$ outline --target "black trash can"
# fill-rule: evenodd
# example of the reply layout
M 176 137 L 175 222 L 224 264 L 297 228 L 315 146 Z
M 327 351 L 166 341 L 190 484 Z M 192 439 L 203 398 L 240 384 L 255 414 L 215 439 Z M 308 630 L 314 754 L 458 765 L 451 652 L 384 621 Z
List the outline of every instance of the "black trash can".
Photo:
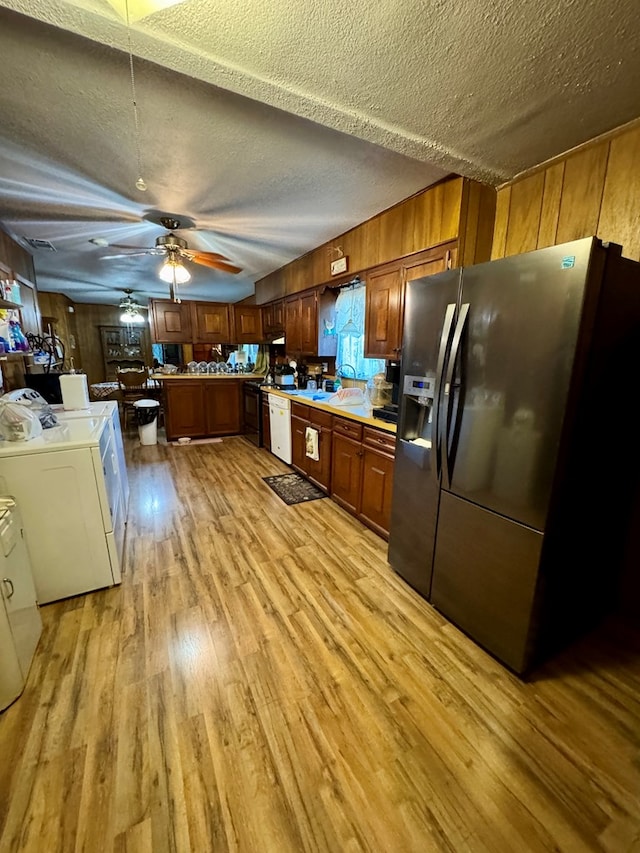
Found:
M 153 445 L 157 444 L 157 423 L 160 405 L 157 400 L 149 399 L 143 399 L 133 402 L 140 441 L 141 445 Z

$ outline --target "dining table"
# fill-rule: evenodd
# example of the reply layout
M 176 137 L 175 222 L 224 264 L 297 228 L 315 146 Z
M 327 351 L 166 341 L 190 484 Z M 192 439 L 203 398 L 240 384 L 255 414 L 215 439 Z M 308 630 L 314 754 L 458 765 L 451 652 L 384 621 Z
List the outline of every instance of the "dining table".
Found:
M 116 381 L 104 381 L 90 384 L 89 389 L 90 398 L 95 401 L 108 399 L 109 400 L 116 400 L 120 399 L 120 384 Z M 161 389 L 160 381 L 150 378 L 145 382 L 145 387 L 149 392 L 151 397 L 155 397 L 159 396 Z

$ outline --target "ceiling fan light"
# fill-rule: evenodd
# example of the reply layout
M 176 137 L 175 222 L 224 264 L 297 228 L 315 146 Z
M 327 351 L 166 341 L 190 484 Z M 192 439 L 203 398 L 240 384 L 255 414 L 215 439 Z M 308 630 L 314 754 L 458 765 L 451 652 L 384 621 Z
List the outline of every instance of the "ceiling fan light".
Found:
M 160 268 L 159 273 L 159 278 L 166 283 L 174 283 L 183 284 L 188 282 L 191 278 L 189 271 L 179 262 L 172 259 L 168 258 Z
M 124 310 L 120 316 L 120 322 L 128 324 L 138 324 L 146 322 L 144 318 L 136 309 L 130 308 Z

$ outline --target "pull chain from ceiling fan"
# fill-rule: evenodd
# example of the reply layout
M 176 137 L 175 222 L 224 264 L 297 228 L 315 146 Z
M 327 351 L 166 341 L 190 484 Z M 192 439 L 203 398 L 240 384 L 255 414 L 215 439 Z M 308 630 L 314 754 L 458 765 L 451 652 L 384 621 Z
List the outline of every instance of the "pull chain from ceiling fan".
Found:
M 141 159 L 141 152 L 139 134 L 139 122 L 136 96 L 134 66 L 131 35 L 128 0 L 125 0 L 126 21 L 129 57 L 130 76 L 134 123 L 135 146 L 136 154 L 136 161 L 138 177 L 135 184 L 137 189 L 143 192 L 147 190 L 146 182 L 142 176 Z

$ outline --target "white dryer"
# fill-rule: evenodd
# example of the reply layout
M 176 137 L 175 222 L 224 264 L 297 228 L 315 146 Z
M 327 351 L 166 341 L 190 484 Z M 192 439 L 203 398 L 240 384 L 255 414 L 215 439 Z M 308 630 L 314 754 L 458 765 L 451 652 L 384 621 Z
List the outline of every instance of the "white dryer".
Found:
M 20 512 L 15 501 L 9 496 L 1 496 L 0 501 L 0 662 L 0 711 L 4 709 L 22 693 L 27 676 L 42 630 L 42 623 L 36 599 L 36 595 Z

